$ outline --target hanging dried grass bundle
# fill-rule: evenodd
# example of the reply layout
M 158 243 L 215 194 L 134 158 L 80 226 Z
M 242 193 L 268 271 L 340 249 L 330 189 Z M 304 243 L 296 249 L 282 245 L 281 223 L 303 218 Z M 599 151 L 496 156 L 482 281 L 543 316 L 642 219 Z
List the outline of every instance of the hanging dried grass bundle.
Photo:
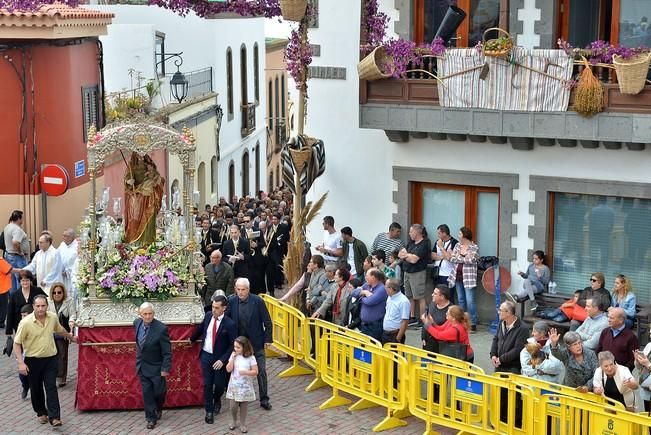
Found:
M 574 110 L 581 115 L 586 117 L 590 117 L 598 113 L 603 111 L 604 90 L 603 85 L 599 79 L 593 73 L 591 67 L 586 58 L 583 58 L 584 68 L 580 75 L 576 89 L 574 104 Z

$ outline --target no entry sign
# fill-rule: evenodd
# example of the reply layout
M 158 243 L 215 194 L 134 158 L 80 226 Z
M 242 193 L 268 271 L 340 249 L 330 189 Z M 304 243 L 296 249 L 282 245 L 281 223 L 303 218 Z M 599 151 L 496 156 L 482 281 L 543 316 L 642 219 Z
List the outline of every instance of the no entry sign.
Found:
M 47 164 L 42 166 L 40 181 L 42 189 L 50 196 L 59 196 L 63 194 L 67 191 L 69 184 L 69 177 L 67 171 L 63 166 L 56 164 Z

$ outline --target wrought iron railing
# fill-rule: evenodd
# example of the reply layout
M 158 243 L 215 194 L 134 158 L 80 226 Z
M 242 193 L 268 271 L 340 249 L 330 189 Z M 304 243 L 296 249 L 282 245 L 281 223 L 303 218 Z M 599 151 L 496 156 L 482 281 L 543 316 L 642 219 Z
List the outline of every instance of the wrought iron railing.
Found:
M 188 80 L 188 94 L 186 98 L 190 99 L 211 93 L 213 92 L 213 68 L 210 67 L 184 73 L 186 80 Z M 170 101 L 174 101 L 176 99 L 170 94 Z

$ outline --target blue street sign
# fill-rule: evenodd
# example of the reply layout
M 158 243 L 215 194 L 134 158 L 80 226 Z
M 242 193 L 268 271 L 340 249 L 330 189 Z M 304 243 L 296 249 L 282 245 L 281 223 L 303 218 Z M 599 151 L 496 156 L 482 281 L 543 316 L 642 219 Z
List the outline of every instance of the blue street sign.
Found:
M 74 168 L 75 178 L 79 178 L 85 175 L 85 161 L 81 160 L 74 163 Z
M 363 349 L 355 348 L 353 354 L 354 359 L 360 361 L 364 363 L 371 364 L 372 362 L 372 353 L 364 350 Z
M 476 381 L 471 380 L 466 378 L 458 377 L 456 380 L 456 390 L 461 393 L 480 395 L 484 394 L 483 393 L 483 383 Z

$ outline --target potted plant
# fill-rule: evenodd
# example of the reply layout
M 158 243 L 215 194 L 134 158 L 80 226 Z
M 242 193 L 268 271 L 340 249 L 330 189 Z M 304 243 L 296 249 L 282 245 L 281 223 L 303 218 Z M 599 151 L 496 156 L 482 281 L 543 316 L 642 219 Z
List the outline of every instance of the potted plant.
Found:
M 280 0 L 280 8 L 282 16 L 284 20 L 295 21 L 301 21 L 305 15 L 308 3 L 308 0 Z

